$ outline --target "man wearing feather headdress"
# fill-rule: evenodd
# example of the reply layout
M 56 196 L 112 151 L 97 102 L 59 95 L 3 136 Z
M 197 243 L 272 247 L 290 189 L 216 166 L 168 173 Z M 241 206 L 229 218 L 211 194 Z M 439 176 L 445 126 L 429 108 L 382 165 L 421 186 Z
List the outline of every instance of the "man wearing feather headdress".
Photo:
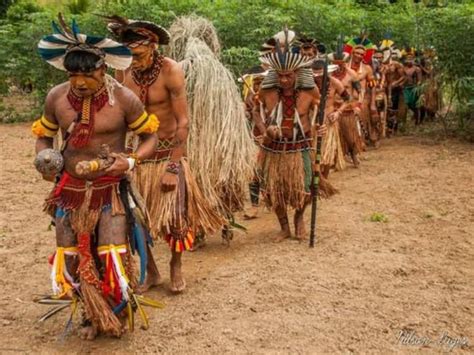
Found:
M 160 120 L 160 129 L 154 157 L 142 162 L 136 174 L 136 182 L 150 212 L 152 232 L 156 236 L 162 236 L 168 243 L 171 250 L 170 273 L 171 291 L 177 293 L 181 292 L 186 288 L 181 269 L 181 256 L 183 251 L 192 249 L 196 232 L 211 234 L 225 225 L 224 218 L 209 206 L 194 179 L 185 158 L 189 124 L 184 71 L 177 62 L 160 54 L 158 50 L 158 45 L 168 45 L 170 38 L 168 31 L 153 22 L 129 20 L 118 16 L 107 17 L 109 30 L 132 51 L 133 59 L 131 67 L 115 76 L 127 87 L 137 94 L 148 111 L 158 116 Z M 149 277 L 142 289 L 146 289 L 161 282 L 161 278 L 154 264 L 150 262 Z
M 310 200 L 310 185 L 312 173 L 312 139 L 316 134 L 323 135 L 326 131 L 325 126 L 317 128 L 314 120 L 319 102 L 319 93 L 315 85 L 310 65 L 312 60 L 296 53 L 290 52 L 287 34 L 284 43 L 277 41 L 274 52 L 265 54 L 259 59 L 271 69 L 262 84 L 259 96 L 260 100 L 260 106 L 254 108 L 254 115 L 255 123 L 259 130 L 264 133 L 261 149 L 261 157 L 260 166 L 262 173 L 262 183 L 267 205 L 275 211 L 282 231 L 276 237 L 275 241 L 280 241 L 292 237 L 287 214 L 288 206 L 295 209 L 294 223 L 296 239 L 303 239 L 307 237 L 303 218 L 305 209 Z M 328 195 L 332 192 L 327 184 L 323 189 Z
M 358 99 L 361 111 L 360 115 L 361 125 L 365 138 L 371 141 L 370 132 L 370 116 L 378 114 L 375 107 L 375 97 L 373 89 L 375 85 L 375 81 L 372 69 L 370 65 L 372 56 L 374 52 L 374 46 L 365 33 L 364 33 L 359 36 L 352 39 L 345 44 L 344 51 L 350 54 L 349 68 L 356 72 L 359 82 L 360 80 L 361 90 Z
M 328 66 L 328 74 L 330 74 L 328 82 L 327 96 L 324 121 L 328 129 L 327 134 L 323 140 L 322 144 L 321 171 L 322 177 L 329 178 L 330 169 L 343 170 L 345 167 L 344 152 L 342 148 L 340 135 L 339 120 L 343 111 L 350 105 L 350 95 L 340 80 L 332 76 L 332 73 L 339 69 L 338 65 L 333 64 Z M 323 76 L 325 60 L 316 60 L 312 65 L 315 82 L 320 92 L 322 92 Z M 343 101 L 339 102 L 336 109 L 336 97 Z
M 120 337 L 124 329 L 120 317 L 128 313 L 130 320 L 129 329 L 133 329 L 133 312 L 138 307 L 142 315 L 140 303 L 132 291 L 134 284 L 133 264 L 128 244 L 135 236 L 130 233 L 130 225 L 143 232 L 147 229 L 131 215 L 130 203 L 136 200 L 125 177 L 139 162 L 151 156 L 156 142 L 157 118 L 147 114 L 143 105 L 132 91 L 122 86 L 106 73 L 106 68 L 125 69 L 130 65 L 132 58 L 129 50 L 118 43 L 106 38 L 81 34 L 74 20 L 70 29 L 59 15 L 59 26 L 53 22 L 54 34 L 43 37 L 38 46 L 41 57 L 53 66 L 68 73 L 69 80 L 51 89 L 47 96 L 42 117 L 33 124 L 32 131 L 37 136 L 36 145 L 37 157 L 34 163 L 45 178 L 51 180 L 51 174 L 55 171 L 57 183 L 46 202 L 46 208 L 54 218 L 56 228 L 57 248 L 52 260 L 52 270 L 53 300 L 67 298 L 75 302 L 78 298 L 84 307 L 85 325 L 82 334 L 86 339 L 93 339 L 98 332 Z M 134 155 L 125 155 L 125 136 L 129 128 L 141 137 L 141 142 Z M 59 131 L 62 137 L 63 144 L 60 152 L 53 150 L 53 139 Z M 58 164 L 55 169 L 47 172 L 43 169 L 51 160 L 56 155 Z M 109 154 L 98 160 L 103 145 L 107 145 Z M 85 165 L 88 169 L 79 169 Z
M 339 123 L 341 143 L 344 154 L 350 156 L 355 167 L 357 168 L 360 165 L 359 156 L 363 149 L 363 138 L 359 119 L 361 110 L 358 99 L 361 92 L 361 85 L 357 73 L 348 67 L 348 62 L 350 57 L 349 54 L 343 51 L 342 37 L 341 36 L 335 52 L 329 54 L 328 58 L 333 65 L 337 65 L 338 68 L 332 73 L 332 77 L 340 81 L 346 90 L 343 95 L 336 94 L 334 100 L 334 109 L 339 113 L 337 118 Z

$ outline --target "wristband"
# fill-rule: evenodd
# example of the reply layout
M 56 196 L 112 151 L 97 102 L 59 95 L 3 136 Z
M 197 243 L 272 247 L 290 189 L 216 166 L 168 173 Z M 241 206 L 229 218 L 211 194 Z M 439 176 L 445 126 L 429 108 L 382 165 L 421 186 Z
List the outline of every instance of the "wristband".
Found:
M 169 161 L 166 170 L 168 172 L 177 175 L 179 174 L 180 164 L 181 163 L 177 162 Z
M 128 164 L 129 164 L 129 168 L 127 170 L 128 172 L 133 170 L 133 169 L 135 166 L 135 159 L 133 158 L 127 158 Z

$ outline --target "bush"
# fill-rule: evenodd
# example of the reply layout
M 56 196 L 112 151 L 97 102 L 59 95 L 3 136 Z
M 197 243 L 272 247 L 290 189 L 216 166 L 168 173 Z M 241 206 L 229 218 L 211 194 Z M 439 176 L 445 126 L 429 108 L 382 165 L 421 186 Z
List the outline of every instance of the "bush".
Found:
M 473 64 L 470 49 L 474 47 L 474 38 L 471 34 L 473 27 L 473 7 L 469 1 L 423 1 L 416 4 L 411 0 L 399 0 L 393 4 L 384 0 L 363 1 L 349 0 L 295 0 L 291 1 L 267 0 L 160 0 L 70 0 L 60 9 L 53 5 L 40 7 L 33 0 L 20 0 L 13 3 L 6 12 L 6 18 L 0 21 L 0 77 L 4 78 L 0 84 L 0 93 L 6 93 L 9 87 L 32 88 L 41 98 L 54 85 L 65 79 L 65 75 L 41 61 L 36 52 L 36 46 L 41 36 L 50 33 L 50 21 L 56 18 L 58 9 L 64 11 L 69 20 L 73 12 L 83 32 L 95 34 L 106 34 L 105 22 L 97 14 L 119 14 L 129 18 L 151 20 L 168 27 L 177 16 L 193 13 L 210 19 L 218 31 L 223 47 L 223 61 L 237 77 L 248 68 L 258 63 L 258 49 L 263 41 L 278 31 L 286 24 L 291 28 L 316 38 L 326 44 L 329 52 L 333 52 L 338 34 L 343 34 L 348 38 L 359 33 L 363 29 L 368 30 L 371 40 L 376 43 L 389 33 L 400 48 L 409 45 L 423 48 L 431 44 L 437 49 L 440 78 L 447 91 L 452 94 L 452 101 L 463 110 L 463 119 L 471 121 L 473 105 L 468 103 L 473 91 Z

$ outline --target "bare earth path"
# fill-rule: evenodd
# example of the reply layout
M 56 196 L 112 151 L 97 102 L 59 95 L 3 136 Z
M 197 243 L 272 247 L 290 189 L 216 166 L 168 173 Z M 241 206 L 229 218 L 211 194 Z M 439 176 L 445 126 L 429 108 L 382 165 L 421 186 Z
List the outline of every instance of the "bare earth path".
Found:
M 219 238 L 211 238 L 206 247 L 184 257 L 188 288 L 185 294 L 175 297 L 168 294 L 166 288 L 153 290 L 148 295 L 166 302 L 165 310 L 149 310 L 152 326 L 147 332 L 138 328 L 132 336 L 126 335 L 120 340 L 101 338 L 93 342 L 80 341 L 74 334 L 61 338 L 67 314 L 62 314 L 44 324 L 37 324 L 37 317 L 48 309 L 31 301 L 34 294 L 48 293 L 50 289 L 47 256 L 54 251 L 53 231 L 47 231 L 48 219 L 41 211 L 42 200 L 51 186 L 39 179 L 32 166 L 33 142 L 27 125 L 1 126 L 0 131 L 1 172 L 0 249 L 0 353 L 27 352 L 51 353 L 69 351 L 80 353 L 130 352 L 203 353 L 384 353 L 421 351 L 425 353 L 441 352 L 448 347 L 435 344 L 444 333 L 461 341 L 468 340 L 468 346 L 458 352 L 474 352 L 474 204 L 474 152 L 471 146 L 453 142 L 434 143 L 408 137 L 386 140 L 380 150 L 367 152 L 359 170 L 350 168 L 330 177 L 342 193 L 320 205 L 317 247 L 313 250 L 295 241 L 272 244 L 269 239 L 277 231 L 272 214 L 263 211 L 260 218 L 247 224 L 248 235 L 237 235 L 229 248 L 221 244 Z M 402 330 L 433 341 L 424 347 L 401 344 L 400 334 Z M 168 283 L 167 251 L 161 243 L 154 251 Z M 375 212 L 383 213 L 389 220 L 385 223 L 370 222 L 369 218 Z

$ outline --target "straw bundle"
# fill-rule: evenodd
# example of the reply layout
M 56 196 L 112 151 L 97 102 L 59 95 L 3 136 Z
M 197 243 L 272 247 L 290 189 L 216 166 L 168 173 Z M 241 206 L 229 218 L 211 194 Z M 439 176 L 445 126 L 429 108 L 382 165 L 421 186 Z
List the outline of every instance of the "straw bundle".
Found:
M 247 185 L 253 175 L 253 170 L 256 153 L 256 148 L 247 126 L 247 121 L 239 92 L 232 74 L 217 58 L 205 42 L 197 38 L 189 38 L 187 45 L 184 59 L 181 63 L 185 72 L 188 99 L 189 115 L 191 120 L 188 139 L 188 157 L 192 170 L 196 175 L 196 179 L 204 194 L 213 207 L 217 207 L 222 211 L 228 211 L 232 208 L 227 201 L 233 201 L 234 207 L 242 204 Z
M 170 27 L 169 31 L 171 35 L 171 39 L 169 45 L 167 55 L 176 60 L 176 61 L 180 61 L 185 58 L 187 49 L 188 41 L 192 38 L 196 38 L 202 40 L 209 48 L 216 57 L 219 57 L 221 49 L 216 30 L 213 24 L 206 19 L 195 15 L 185 16 L 177 18 Z

